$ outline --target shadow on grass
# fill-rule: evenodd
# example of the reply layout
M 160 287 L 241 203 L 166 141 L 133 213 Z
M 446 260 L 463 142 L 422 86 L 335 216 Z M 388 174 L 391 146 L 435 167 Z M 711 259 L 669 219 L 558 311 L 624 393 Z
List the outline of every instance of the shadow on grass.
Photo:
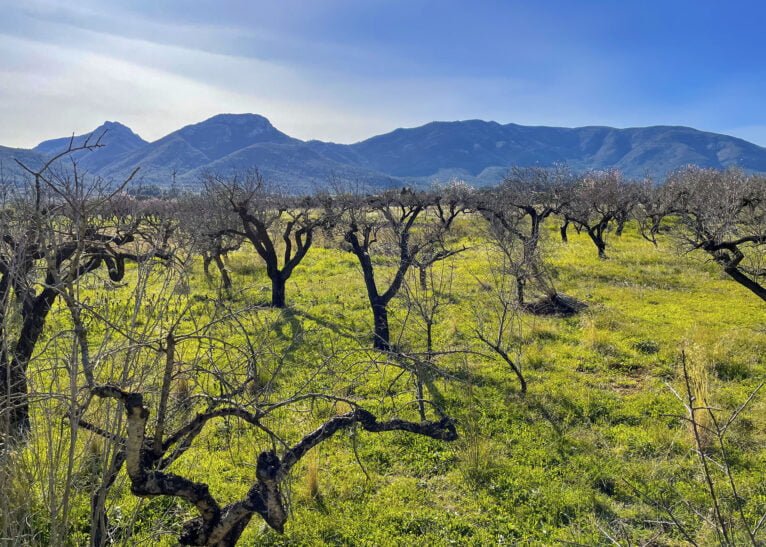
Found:
M 339 335 L 344 338 L 358 342 L 364 340 L 357 333 L 347 328 L 336 322 L 325 319 L 304 311 L 290 308 L 285 308 L 284 314 L 288 314 L 294 318 L 297 316 L 312 321 L 321 326 Z

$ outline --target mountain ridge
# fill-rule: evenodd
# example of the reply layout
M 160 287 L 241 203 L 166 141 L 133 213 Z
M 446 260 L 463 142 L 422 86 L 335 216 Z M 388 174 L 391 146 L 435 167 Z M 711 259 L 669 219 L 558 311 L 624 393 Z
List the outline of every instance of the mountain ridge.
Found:
M 73 158 L 77 160 L 80 167 L 90 172 L 98 172 L 124 155 L 130 152 L 143 147 L 149 143 L 136 134 L 128 127 L 118 122 L 106 121 L 102 124 L 88 133 L 46 140 L 34 147 L 31 151 L 46 157 L 50 157 L 67 149 L 70 145 L 74 147 L 81 146 L 87 143 L 91 145 L 100 145 L 96 149 L 89 151 L 84 150 L 73 154 Z
M 350 144 L 298 139 L 281 132 L 265 117 L 255 114 L 220 114 L 181 128 L 149 143 L 120 122 L 106 122 L 91 132 L 77 136 L 46 140 L 29 150 L 0 147 L 0 162 L 21 156 L 26 161 L 40 160 L 66 149 L 71 141 L 76 145 L 98 138 L 103 146 L 92 152 L 80 152 L 75 156 L 81 168 L 104 178 L 118 180 L 140 166 L 139 181 L 166 186 L 174 182 L 193 187 L 204 172 L 213 171 L 223 175 L 257 167 L 267 179 L 293 190 L 304 190 L 327 184 L 330 179 L 362 182 L 374 186 L 423 185 L 456 177 L 477 185 L 498 183 L 507 169 L 513 166 L 548 166 L 561 162 L 576 170 L 618 168 L 630 177 L 659 176 L 687 164 L 721 168 L 736 166 L 755 172 L 766 172 L 766 149 L 739 138 L 677 125 L 618 128 L 594 125 L 571 128 L 550 126 L 531 126 L 482 120 L 436 121 L 412 128 L 400 128 Z

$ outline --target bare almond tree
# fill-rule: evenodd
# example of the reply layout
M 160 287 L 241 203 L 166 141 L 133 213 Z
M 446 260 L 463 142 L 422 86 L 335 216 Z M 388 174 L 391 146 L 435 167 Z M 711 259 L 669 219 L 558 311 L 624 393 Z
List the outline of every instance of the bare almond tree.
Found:
M 324 209 L 316 207 L 312 200 L 306 197 L 288 196 L 268 187 L 257 171 L 243 176 L 227 178 L 212 175 L 206 176 L 204 197 L 219 207 L 224 207 L 236 213 L 240 223 L 219 233 L 243 237 L 249 241 L 266 266 L 266 271 L 272 285 L 271 306 L 279 308 L 286 307 L 286 282 L 312 246 L 315 231 L 326 225 L 327 219 L 323 214 Z
M 348 196 L 335 201 L 343 211 L 342 229 L 345 242 L 349 245 L 349 249 L 358 259 L 362 272 L 373 317 L 374 326 L 373 345 L 375 349 L 386 351 L 391 350 L 388 314 L 388 305 L 401 288 L 405 276 L 421 248 L 419 244 L 412 242 L 412 235 L 416 221 L 427 206 L 421 196 L 405 188 L 402 192 L 391 191 L 375 196 L 366 197 L 356 196 Z M 387 245 L 398 258 L 393 277 L 385 290 L 380 290 L 375 274 L 375 264 L 371 253 L 376 249 L 385 251 Z
M 168 496 L 179 498 L 194 506 L 200 516 L 185 523 L 179 538 L 181 544 L 189 545 L 234 546 L 252 517 L 258 514 L 274 531 L 283 532 L 288 516 L 281 489 L 292 468 L 313 448 L 342 430 L 358 426 L 368 432 L 404 431 L 446 441 L 457 439 L 455 427 L 448 418 L 435 422 L 413 422 L 399 419 L 381 420 L 363 408 L 351 403 L 352 410 L 329 419 L 296 443 L 286 445 L 280 454 L 275 450 L 262 451 L 258 456 L 253 485 L 242 499 L 223 505 L 211 494 L 208 485 L 165 471 L 167 465 L 182 455 L 205 426 L 214 418 L 232 416 L 257 428 L 267 429 L 265 423 L 275 410 L 297 402 L 302 398 L 282 401 L 269 406 L 246 409 L 239 407 L 225 407 L 197 416 L 179 428 L 163 435 L 155 430 L 153 435 L 146 431 L 150 413 L 142 394 L 123 390 L 115 386 L 100 386 L 93 390 L 94 395 L 104 398 L 113 398 L 121 402 L 125 410 L 128 434 L 125 439 L 126 466 L 133 494 L 144 497 Z
M 680 220 L 680 228 L 677 232 L 684 246 L 690 251 L 699 250 L 704 251 L 719 265 L 728 276 L 766 302 L 766 179 L 734 169 L 724 171 L 690 167 L 671 175 L 667 184 L 672 188 L 675 204 L 674 209 Z
M 542 227 L 544 222 L 553 215 L 560 213 L 568 204 L 572 194 L 568 191 L 572 181 L 572 174 L 564 166 L 551 169 L 535 168 L 514 168 L 500 186 L 479 196 L 477 207 L 489 224 L 490 242 L 502 252 L 516 280 L 517 296 L 518 303 L 523 307 L 526 303 L 526 289 L 530 282 L 552 302 L 559 296 L 543 259 L 541 244 L 543 236 Z
M 114 282 L 122 279 L 125 273 L 125 263 L 146 260 L 156 256 L 167 258 L 166 252 L 161 249 L 149 248 L 139 243 L 140 215 L 119 216 L 111 208 L 113 201 L 133 177 L 135 172 L 115 188 L 100 180 L 91 178 L 79 171 L 76 163 L 61 165 L 67 155 L 97 147 L 87 142 L 79 147 L 71 146 L 39 168 L 32 168 L 20 163 L 29 176 L 21 180 L 5 181 L 0 189 L 3 200 L 0 213 L 0 349 L 0 419 L 4 436 L 10 439 L 24 433 L 30 428 L 27 370 L 42 335 L 46 320 L 57 298 L 83 276 L 103 268 Z
M 571 189 L 571 198 L 563 210 L 566 219 L 580 229 L 585 231 L 597 248 L 599 258 L 606 259 L 606 244 L 605 235 L 611 223 L 617 220 L 618 216 L 625 206 L 624 193 L 626 189 L 626 185 L 619 171 L 615 170 L 608 171 L 593 171 L 583 174 Z
M 190 244 L 202 258 L 203 270 L 207 280 L 212 281 L 210 267 L 213 263 L 220 274 L 221 286 L 225 291 L 231 291 L 233 284 L 227 262 L 229 254 L 240 249 L 245 239 L 243 235 L 231 232 L 238 226 L 239 221 L 235 212 L 225 207 L 217 206 L 215 200 L 211 200 L 208 194 L 184 196 L 179 202 L 178 213 L 180 220 L 180 226 L 189 236 Z
M 429 218 L 425 228 L 415 235 L 419 241 L 419 251 L 413 258 L 413 264 L 417 269 L 421 292 L 428 290 L 427 284 L 430 272 L 435 264 L 468 250 L 466 246 L 459 246 L 455 241 L 450 241 L 451 229 L 456 219 L 472 210 L 475 190 L 461 181 L 453 181 L 447 185 L 432 187 L 424 199 L 429 205 L 424 215 Z
M 490 257 L 492 281 L 490 287 L 491 295 L 489 301 L 476 310 L 477 326 L 475 330 L 476 338 L 493 353 L 494 357 L 499 357 L 511 370 L 517 378 L 522 396 L 527 393 L 527 381 L 523 373 L 521 365 L 521 347 L 518 343 L 522 327 L 521 308 L 514 294 L 512 276 L 504 255 L 497 261 Z
M 633 210 L 633 217 L 637 220 L 640 235 L 656 247 L 658 243 L 657 237 L 662 230 L 663 221 L 669 217 L 674 211 L 675 205 L 673 195 L 673 185 L 669 183 L 658 185 L 651 179 L 646 179 L 637 184 L 637 203 Z

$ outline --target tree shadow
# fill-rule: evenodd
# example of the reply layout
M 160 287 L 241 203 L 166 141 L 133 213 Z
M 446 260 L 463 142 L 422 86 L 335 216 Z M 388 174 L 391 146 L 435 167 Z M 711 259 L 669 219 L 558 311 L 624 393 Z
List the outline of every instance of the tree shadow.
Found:
M 273 332 L 283 340 L 290 342 L 284 352 L 284 356 L 288 356 L 294 354 L 300 346 L 302 341 L 302 336 L 305 331 L 301 322 L 296 316 L 296 313 L 290 308 L 282 308 L 278 317 L 272 324 L 271 328 Z M 288 333 L 285 332 L 286 329 L 290 329 Z
M 567 398 L 558 398 L 555 402 L 549 401 L 546 397 L 533 394 L 528 394 L 525 401 L 528 408 L 546 421 L 550 426 L 553 432 L 556 443 L 556 447 L 559 454 L 564 457 L 570 454 L 574 448 L 573 444 L 567 433 L 568 428 L 563 424 L 564 420 L 559 414 L 564 413 L 572 413 L 581 421 L 585 421 L 585 417 L 580 408 L 579 408 Z M 558 412 L 556 407 L 559 407 Z
M 348 328 L 343 326 L 338 323 L 317 316 L 305 311 L 289 308 L 287 308 L 283 311 L 290 314 L 293 318 L 297 316 L 310 320 L 323 327 L 333 332 L 346 339 L 359 342 L 362 337 L 357 333 Z

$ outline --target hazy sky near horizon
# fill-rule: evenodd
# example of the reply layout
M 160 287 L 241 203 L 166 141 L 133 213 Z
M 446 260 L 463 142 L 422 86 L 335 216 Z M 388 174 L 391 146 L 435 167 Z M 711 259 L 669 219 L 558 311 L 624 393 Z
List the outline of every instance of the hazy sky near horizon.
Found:
M 295 137 L 349 143 L 399 127 L 415 126 L 434 120 L 482 119 L 533 125 L 609 125 L 619 127 L 672 124 L 731 134 L 766 146 L 766 61 L 762 27 L 766 17 L 766 5 L 756 1 L 672 0 L 514 1 L 388 0 L 174 1 L 146 0 L 57 2 L 52 0 L 0 1 L 0 145 L 30 147 L 45 139 L 88 132 L 106 120 L 121 121 L 149 141 L 221 112 L 251 112 L 265 115 L 279 129 Z

